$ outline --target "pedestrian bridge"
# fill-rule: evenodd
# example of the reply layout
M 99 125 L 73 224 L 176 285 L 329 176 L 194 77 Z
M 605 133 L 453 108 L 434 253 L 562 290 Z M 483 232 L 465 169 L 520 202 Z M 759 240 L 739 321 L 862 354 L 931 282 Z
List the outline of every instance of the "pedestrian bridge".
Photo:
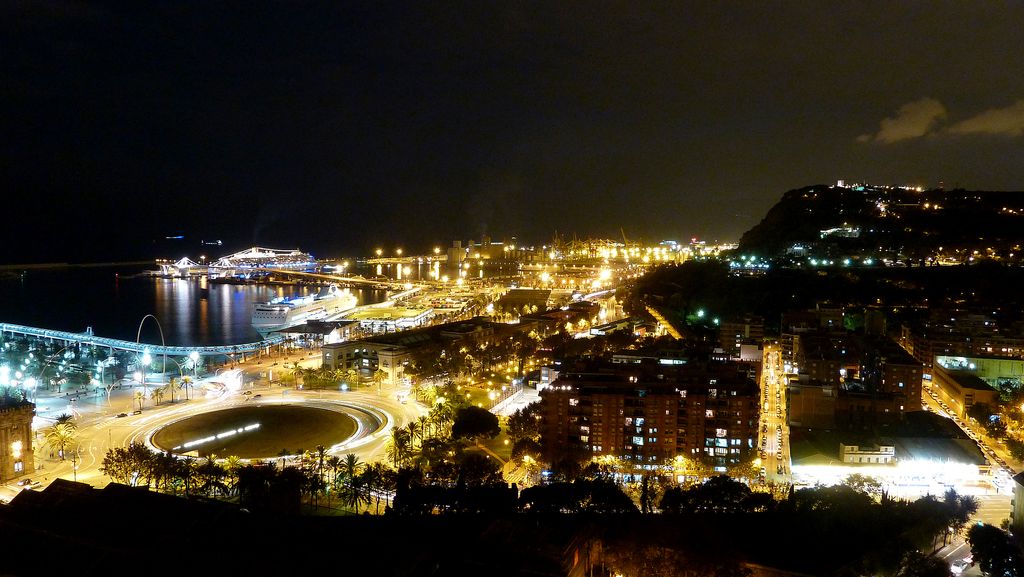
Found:
M 95 336 L 90 326 L 84 333 L 78 333 L 5 323 L 0 323 L 0 335 L 23 335 L 59 341 L 69 344 L 76 342 L 81 344 L 101 346 L 113 349 L 141 353 L 147 351 L 152 355 L 162 355 L 183 357 L 195 352 L 202 356 L 228 355 L 238 353 L 252 353 L 284 341 L 286 337 L 279 335 L 272 335 L 262 341 L 232 345 L 202 346 L 167 346 Z

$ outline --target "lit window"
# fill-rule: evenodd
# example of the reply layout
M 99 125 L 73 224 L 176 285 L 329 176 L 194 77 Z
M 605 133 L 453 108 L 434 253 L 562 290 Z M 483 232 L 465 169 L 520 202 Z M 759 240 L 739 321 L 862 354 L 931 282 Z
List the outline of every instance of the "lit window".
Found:
M 720 438 L 724 438 L 727 434 L 727 430 L 722 428 L 717 428 L 716 431 L 716 437 Z
M 578 406 L 578 399 L 574 398 L 570 398 L 569 401 L 569 406 L 574 407 Z
M 715 414 L 714 415 L 714 410 L 708 409 L 705 412 L 705 417 L 708 418 L 714 418 Z

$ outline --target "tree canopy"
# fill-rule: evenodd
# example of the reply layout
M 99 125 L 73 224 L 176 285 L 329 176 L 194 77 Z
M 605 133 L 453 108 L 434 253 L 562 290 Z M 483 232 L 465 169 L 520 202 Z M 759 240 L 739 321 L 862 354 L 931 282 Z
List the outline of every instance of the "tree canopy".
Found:
M 454 438 L 466 438 L 474 441 L 484 438 L 495 438 L 501 431 L 497 416 L 489 411 L 479 407 L 469 406 L 460 409 L 456 412 L 451 432 Z

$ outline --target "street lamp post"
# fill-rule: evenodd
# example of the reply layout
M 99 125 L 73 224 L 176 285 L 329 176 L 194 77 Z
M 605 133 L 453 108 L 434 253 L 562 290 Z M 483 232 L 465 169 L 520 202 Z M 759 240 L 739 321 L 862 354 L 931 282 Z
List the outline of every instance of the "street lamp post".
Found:
M 55 357 L 72 346 L 69 344 L 51 355 L 46 359 L 40 371 L 38 379 L 30 379 L 26 380 L 26 384 L 30 380 L 34 381 L 35 385 L 33 388 L 34 390 L 36 386 L 41 385 L 45 386 L 44 374 L 46 369 Z M 33 402 L 35 399 L 35 395 L 33 395 Z M 57 392 L 59 393 L 59 388 Z M 58 385 L 59 387 L 59 380 Z
M 142 368 L 141 374 L 142 376 L 142 383 L 144 391 L 144 397 L 148 395 L 148 386 L 146 377 L 147 375 L 147 367 L 152 363 L 152 358 L 150 354 L 148 349 L 145 349 L 141 358 Z

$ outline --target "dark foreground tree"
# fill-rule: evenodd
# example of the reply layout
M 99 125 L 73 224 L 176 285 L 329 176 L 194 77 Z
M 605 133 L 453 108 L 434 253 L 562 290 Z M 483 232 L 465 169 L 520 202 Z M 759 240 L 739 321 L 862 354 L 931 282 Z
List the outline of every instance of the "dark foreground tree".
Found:
M 452 428 L 452 436 L 456 438 L 464 438 L 475 441 L 485 438 L 495 438 L 501 431 L 497 416 L 485 409 L 473 406 L 469 406 L 459 409 L 456 413 Z
M 947 577 L 949 574 L 949 567 L 945 561 L 936 557 L 928 556 L 918 551 L 911 551 L 904 556 L 901 562 L 901 565 L 895 577 Z
M 1001 577 L 1024 577 L 1024 557 L 1020 548 L 1005 531 L 991 525 L 983 524 L 975 524 L 968 532 L 968 540 L 970 544 L 974 560 L 986 574 Z

